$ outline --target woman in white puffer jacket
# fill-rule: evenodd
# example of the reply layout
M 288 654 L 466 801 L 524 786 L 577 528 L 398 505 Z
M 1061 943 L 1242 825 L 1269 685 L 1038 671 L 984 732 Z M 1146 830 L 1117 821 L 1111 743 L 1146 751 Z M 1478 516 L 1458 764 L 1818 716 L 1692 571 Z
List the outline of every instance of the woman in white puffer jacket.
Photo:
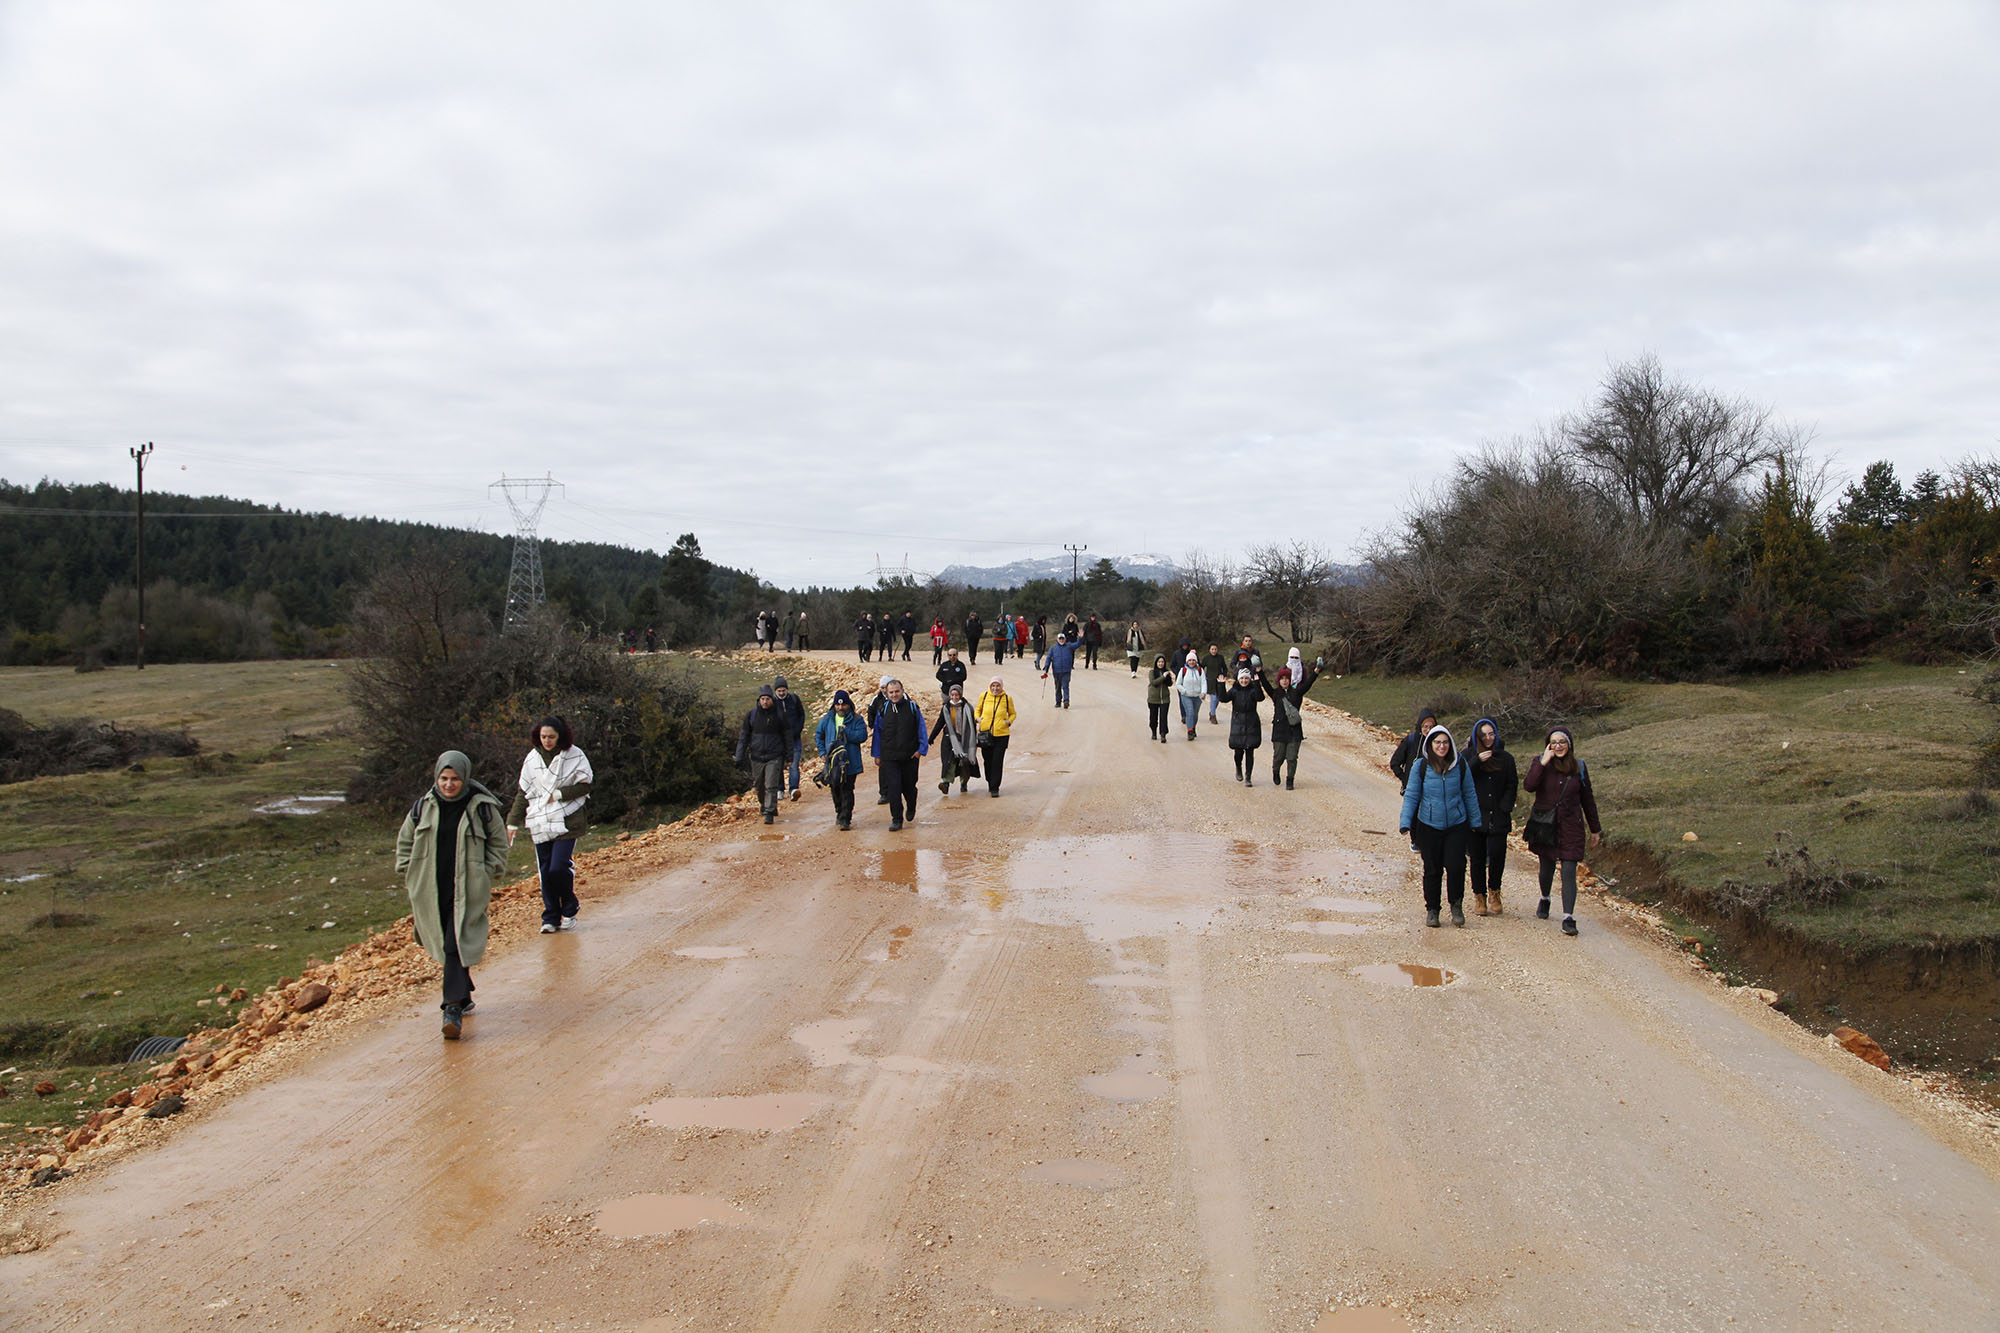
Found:
M 551 933 L 574 927 L 579 908 L 573 865 L 574 846 L 589 824 L 585 811 L 594 774 L 586 755 L 574 744 L 570 729 L 563 717 L 552 715 L 539 721 L 533 735 L 534 747 L 521 764 L 517 794 L 507 818 L 509 842 L 524 822 L 535 845 L 543 907 L 541 933 Z

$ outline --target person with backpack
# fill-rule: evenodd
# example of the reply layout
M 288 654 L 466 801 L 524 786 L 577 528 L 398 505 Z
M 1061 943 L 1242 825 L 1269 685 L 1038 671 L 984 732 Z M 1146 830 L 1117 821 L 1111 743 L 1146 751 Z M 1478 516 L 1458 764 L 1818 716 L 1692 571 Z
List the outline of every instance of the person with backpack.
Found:
M 1175 673 L 1168 667 L 1166 655 L 1157 655 L 1149 674 L 1147 691 L 1149 739 L 1157 738 L 1160 743 L 1166 744 L 1169 712 L 1175 691 Z
M 989 795 L 996 798 L 1000 793 L 1003 766 L 1012 726 L 1018 715 L 1013 699 L 1006 693 L 1001 676 L 995 675 L 990 679 L 988 689 L 980 695 L 975 708 L 977 740 L 984 766 Z
M 901 681 L 891 678 L 883 687 L 883 695 L 873 730 L 871 751 L 877 761 L 890 808 L 890 831 L 900 831 L 906 821 L 914 823 L 920 759 L 928 753 L 929 737 L 920 707 L 905 694 Z
M 1003 612 L 996 622 L 992 631 L 993 663 L 998 666 L 1005 660 L 1008 647 L 1012 639 L 1012 623 L 1010 617 Z
M 1129 626 L 1126 638 L 1126 653 L 1131 674 L 1136 679 L 1140 655 L 1146 648 L 1146 641 L 1138 622 L 1134 621 Z
M 784 779 L 784 760 L 789 750 L 790 725 L 770 686 L 759 688 L 756 702 L 741 721 L 735 756 L 736 764 L 749 767 L 753 786 L 758 795 L 764 824 L 773 824 Z
M 786 678 L 781 675 L 773 679 L 772 688 L 777 707 L 785 716 L 788 729 L 786 768 L 790 800 L 799 800 L 802 763 L 802 750 L 803 734 L 806 718 L 802 700 L 790 690 Z
M 1093 613 L 1088 618 L 1082 629 L 1082 638 L 1085 654 L 1085 665 L 1087 669 L 1097 670 L 1097 657 L 1103 641 L 1103 628 L 1097 616 Z
M 1493 718 L 1480 718 L 1460 759 L 1471 772 L 1480 807 L 1480 826 L 1468 841 L 1468 867 L 1477 916 L 1500 915 L 1503 909 L 1502 882 L 1508 840 L 1518 793 L 1518 776 L 1514 757 L 1506 748 Z
M 1050 649 L 1043 674 L 1045 678 L 1052 674 L 1055 681 L 1055 708 L 1068 709 L 1070 705 L 1071 677 L 1074 666 L 1076 649 L 1066 632 L 1058 635 L 1056 642 Z
M 1209 692 L 1209 676 L 1195 653 L 1189 650 L 1185 655 L 1181 669 L 1176 678 L 1176 690 L 1180 703 L 1181 716 L 1189 742 L 1195 740 L 1203 699 Z
M 862 745 L 868 741 L 868 726 L 856 712 L 851 694 L 844 690 L 837 690 L 828 711 L 815 728 L 815 749 L 826 759 L 823 771 L 814 778 L 829 787 L 836 818 L 836 828 L 845 832 L 852 829 L 855 782 L 862 768 Z
M 1278 673 L 1274 681 L 1264 676 L 1264 683 L 1273 701 L 1272 740 L 1272 783 L 1275 788 L 1283 768 L 1283 785 L 1286 790 L 1293 790 L 1304 737 L 1302 704 L 1323 665 L 1323 659 L 1317 659 L 1312 667 L 1294 666 L 1300 660 L 1294 655 Z
M 1246 786 L 1254 785 L 1255 750 L 1261 746 L 1264 731 L 1258 705 L 1265 697 L 1264 691 L 1255 678 L 1252 668 L 1246 665 L 1238 669 L 1234 686 L 1225 686 L 1220 695 L 1221 700 L 1230 703 L 1232 710 L 1229 739 L 1237 776 Z
M 942 666 L 949 639 L 949 633 L 941 617 L 935 617 L 929 631 L 929 637 L 933 650 L 933 667 Z
M 1399 829 L 1411 837 L 1422 859 L 1422 878 L 1427 927 L 1440 926 L 1441 892 L 1448 901 L 1454 926 L 1466 925 L 1463 907 L 1466 849 L 1470 837 L 1480 828 L 1481 817 L 1476 789 L 1467 767 L 1459 761 L 1457 748 L 1448 728 L 1437 726 L 1425 738 L 1421 758 L 1412 767 L 1405 787 Z
M 1406 785 L 1411 767 L 1420 756 L 1423 740 L 1437 724 L 1437 714 L 1435 709 L 1428 705 L 1419 707 L 1415 729 L 1403 737 L 1388 760 L 1388 768 L 1397 779 L 1399 786 Z
M 971 665 L 977 665 L 979 649 L 984 635 L 984 623 L 976 610 L 968 613 L 962 627 Z
M 463 751 L 442 752 L 433 763 L 433 785 L 412 805 L 397 835 L 395 869 L 404 876 L 416 940 L 442 968 L 441 1032 L 445 1041 L 460 1039 L 464 1014 L 474 1008 L 471 968 L 482 961 L 489 933 L 489 912 L 492 884 L 506 869 L 510 843 L 500 801 L 489 789 L 471 779 L 471 761 Z
M 942 735 L 946 741 L 941 754 L 940 793 L 948 795 L 954 777 L 959 783 L 961 794 L 966 791 L 970 778 L 979 775 L 977 752 L 977 727 L 975 709 L 965 700 L 962 685 L 955 684 L 948 689 L 945 701 L 928 737 L 934 743 Z
M 1563 934 L 1578 935 L 1575 914 L 1577 865 L 1588 849 L 1601 845 L 1601 824 L 1586 764 L 1574 754 L 1574 740 L 1568 728 L 1557 725 L 1546 734 L 1544 751 L 1530 764 L 1522 785 L 1536 795 L 1523 835 L 1539 859 L 1540 900 L 1536 913 L 1538 920 L 1550 917 L 1550 894 L 1558 867 L 1562 878 Z
M 518 774 L 517 793 L 505 819 L 510 846 L 517 831 L 525 824 L 535 847 L 542 904 L 541 933 L 547 934 L 574 927 L 580 904 L 574 886 L 573 852 L 576 840 L 588 830 L 586 807 L 594 775 L 584 751 L 575 745 L 569 725 L 562 716 L 551 715 L 538 722 L 531 737 L 531 748 Z

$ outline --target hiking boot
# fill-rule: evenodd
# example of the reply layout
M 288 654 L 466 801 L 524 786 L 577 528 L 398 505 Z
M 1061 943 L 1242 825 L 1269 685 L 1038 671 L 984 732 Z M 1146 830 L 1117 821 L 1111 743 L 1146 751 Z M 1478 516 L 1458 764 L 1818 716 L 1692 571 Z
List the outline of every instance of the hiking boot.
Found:
M 1457 927 L 1464 927 L 1466 923 L 1466 918 L 1463 910 L 1462 903 L 1455 902 L 1450 905 L 1450 913 L 1453 925 Z
M 773 824 L 775 820 L 775 812 L 765 812 L 762 818 L 764 824 L 769 825 Z
M 878 796 L 877 805 L 888 805 L 888 798 L 885 794 L 881 796 Z
M 1550 898 L 1544 896 L 1540 900 L 1535 913 L 1536 918 L 1545 920 L 1550 917 Z
M 1441 926 L 1440 913 L 1439 909 L 1427 909 L 1425 926 L 1435 928 Z
M 555 923 L 543 922 L 540 928 L 540 933 L 544 934 L 557 933 L 559 928 Z
M 443 1007 L 441 1031 L 444 1040 L 455 1041 L 460 1038 L 462 1029 L 462 1010 L 459 1006 L 449 1005 Z
M 476 1001 L 469 997 L 460 1008 L 462 1014 L 470 1014 L 476 1007 Z
M 1187 740 L 1192 741 L 1196 738 L 1196 728 L 1187 728 Z
M 903 827 L 903 821 L 899 818 L 893 818 L 890 827 L 890 831 L 901 831 Z
M 1476 893 L 1475 898 L 1475 915 L 1482 917 L 1486 917 L 1490 915 L 1487 895 L 1483 893 Z
M 938 788 L 941 794 L 949 795 L 950 783 L 948 779 L 946 780 L 941 780 L 938 784 Z
M 1286 791 L 1294 790 L 1294 781 L 1292 777 L 1287 777 L 1284 784 Z
M 1565 917 L 1562 922 L 1561 929 L 1565 935 L 1574 937 L 1578 934 L 1578 930 L 1574 917 Z
M 1496 916 L 1502 915 L 1502 891 L 1497 887 L 1489 891 L 1491 915 Z

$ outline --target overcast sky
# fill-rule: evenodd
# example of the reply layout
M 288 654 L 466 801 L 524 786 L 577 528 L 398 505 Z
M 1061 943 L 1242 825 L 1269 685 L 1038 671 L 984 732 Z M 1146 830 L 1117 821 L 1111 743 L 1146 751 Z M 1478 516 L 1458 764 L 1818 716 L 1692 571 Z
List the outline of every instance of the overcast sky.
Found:
M 156 440 L 150 486 L 507 530 L 487 481 L 549 472 L 567 485 L 543 532 L 661 548 L 692 529 L 712 557 L 789 585 L 863 582 L 876 562 L 997 564 L 1087 541 L 1093 553 L 1238 554 L 1247 542 L 1304 537 L 1348 555 L 1461 450 L 1519 433 L 1585 400 L 1610 364 L 1651 350 L 1672 372 L 1773 406 L 1850 474 L 1880 457 L 1911 473 L 2000 445 L 2000 9 L 1991 2 L 1255 4 L 757 4 L 109 4 L 0 2 L 0 478 L 127 481 L 129 445 Z

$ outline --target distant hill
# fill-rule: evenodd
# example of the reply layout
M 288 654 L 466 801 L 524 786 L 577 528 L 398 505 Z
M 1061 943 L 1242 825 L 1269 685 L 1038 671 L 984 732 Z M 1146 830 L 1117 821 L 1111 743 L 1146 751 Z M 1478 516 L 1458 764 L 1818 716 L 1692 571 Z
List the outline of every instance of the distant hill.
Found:
M 1071 557 L 1066 554 L 1040 559 L 1024 560 L 997 567 L 949 566 L 937 576 L 940 581 L 978 588 L 1016 588 L 1033 579 L 1069 580 L 1072 572 Z M 1178 575 L 1178 566 L 1171 558 L 1157 554 L 1142 553 L 1110 557 L 1114 568 L 1124 577 L 1164 583 Z M 1078 573 L 1087 572 L 1100 557 L 1086 553 L 1086 557 L 1076 566 Z

